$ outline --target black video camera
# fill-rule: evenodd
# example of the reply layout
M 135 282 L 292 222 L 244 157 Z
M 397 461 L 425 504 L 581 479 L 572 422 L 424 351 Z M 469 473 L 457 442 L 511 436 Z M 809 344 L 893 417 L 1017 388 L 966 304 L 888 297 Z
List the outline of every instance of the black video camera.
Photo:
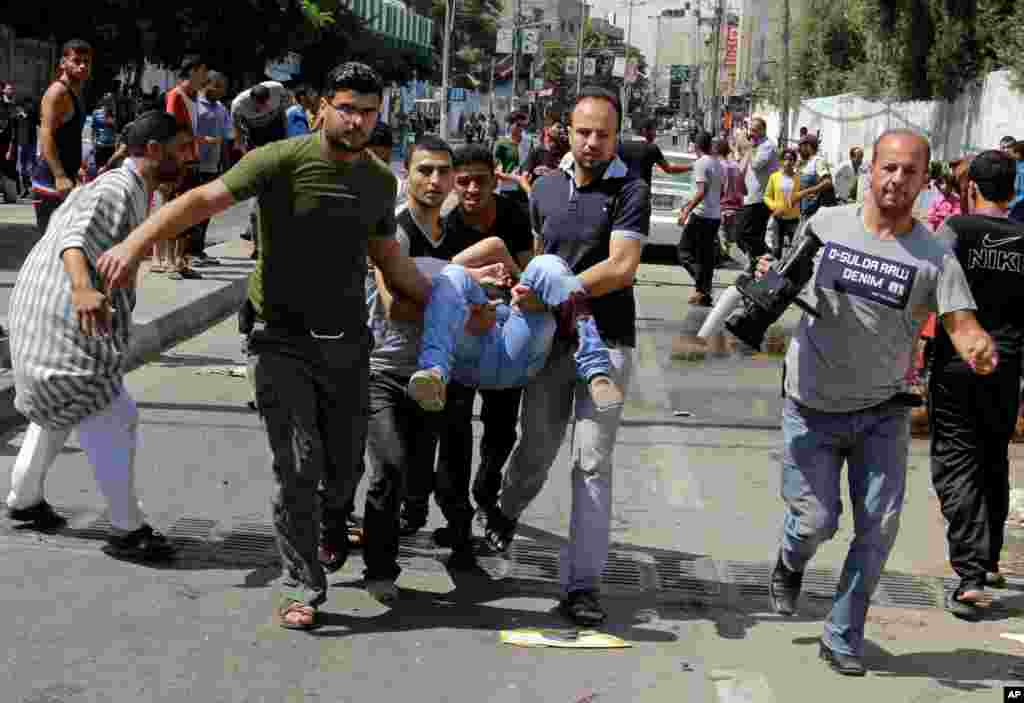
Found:
M 739 276 L 735 284 L 743 299 L 742 307 L 733 312 L 725 322 L 725 327 L 739 339 L 754 349 L 760 349 L 767 329 L 779 319 L 793 302 L 810 315 L 818 318 L 818 313 L 798 296 L 813 274 L 814 258 L 822 245 L 821 240 L 809 227 L 805 227 L 800 241 L 778 265 L 759 278 L 746 274 Z

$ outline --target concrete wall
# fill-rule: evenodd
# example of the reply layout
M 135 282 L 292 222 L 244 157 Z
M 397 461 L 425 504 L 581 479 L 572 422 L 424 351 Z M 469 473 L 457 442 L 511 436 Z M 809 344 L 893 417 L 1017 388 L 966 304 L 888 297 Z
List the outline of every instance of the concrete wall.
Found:
M 934 160 L 950 160 L 968 152 L 998 147 L 999 139 L 1006 134 L 1024 139 L 1024 124 L 1019 116 L 1024 115 L 1024 96 L 1010 87 L 1008 70 L 988 74 L 984 81 L 962 95 L 953 104 L 943 101 L 886 103 L 866 100 L 851 94 L 803 100 L 791 120 L 789 139 L 796 138 L 802 125 L 814 132 L 821 129 L 821 152 L 832 164 L 845 160 L 850 147 L 861 144 L 868 153 L 875 138 L 887 128 L 908 127 L 920 131 L 930 138 Z M 780 116 L 775 108 L 757 111 L 767 119 L 769 135 L 774 139 L 779 133 Z
M 0 80 L 13 81 L 17 89 L 16 97 L 27 97 L 40 98 L 55 74 L 57 47 L 49 42 L 17 37 L 9 27 L 0 24 Z

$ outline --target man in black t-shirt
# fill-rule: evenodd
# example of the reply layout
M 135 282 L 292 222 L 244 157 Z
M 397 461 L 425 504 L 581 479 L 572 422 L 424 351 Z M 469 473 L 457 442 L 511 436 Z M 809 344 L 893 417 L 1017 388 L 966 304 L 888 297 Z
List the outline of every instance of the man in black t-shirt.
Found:
M 446 217 L 449 233 L 460 241 L 470 243 L 494 236 L 502 240 L 521 268 L 525 268 L 533 255 L 531 228 L 529 219 L 522 207 L 510 198 L 494 192 L 496 184 L 495 161 L 484 145 L 467 145 L 456 152 L 454 162 L 454 192 L 458 198 L 458 206 Z M 480 463 L 472 487 L 472 494 L 481 516 L 487 521 L 496 509 L 502 477 L 502 470 L 516 442 L 522 387 L 503 390 L 481 390 L 481 420 L 484 429 L 480 444 Z M 472 457 L 472 436 L 466 436 L 461 457 L 449 457 L 448 466 L 455 470 L 455 478 L 468 484 Z M 456 468 L 464 466 L 464 473 Z
M 628 167 L 630 176 L 642 178 L 649 186 L 652 182 L 653 169 L 656 164 L 663 172 L 670 174 L 684 173 L 692 170 L 692 165 L 686 164 L 670 164 L 664 156 L 660 148 L 655 142 L 657 135 L 657 122 L 653 119 L 640 121 L 636 132 L 643 139 L 624 141 L 619 144 L 618 155 Z
M 489 149 L 483 144 L 469 144 L 457 150 L 453 163 L 456 206 L 444 215 L 444 236 L 446 242 L 457 242 L 459 251 L 488 237 L 501 238 L 520 266 L 524 268 L 532 257 L 532 239 L 529 219 L 520 204 L 510 198 L 494 192 L 497 181 L 494 160 Z M 495 508 L 501 483 L 501 471 L 517 439 L 517 426 L 522 388 L 481 391 L 481 420 L 484 430 L 480 446 L 480 465 L 471 491 L 482 517 L 487 518 Z M 469 504 L 470 480 L 472 469 L 472 433 L 448 433 L 448 441 L 441 444 L 438 465 L 439 480 L 460 503 Z M 425 509 L 433 483 L 429 476 L 409 476 L 405 510 L 411 516 Z M 451 534 L 451 526 L 435 531 L 435 540 L 444 547 L 456 543 L 462 536 Z M 457 396 L 467 393 L 472 397 L 475 391 L 452 382 Z
M 935 351 L 929 387 L 931 436 L 932 477 L 942 511 L 948 523 L 949 559 L 961 582 L 948 597 L 947 607 L 955 616 L 969 620 L 978 619 L 985 585 L 1002 586 L 1006 580 L 998 571 L 1009 504 L 1009 476 L 1008 445 L 1014 431 L 1018 413 L 1022 352 L 1024 348 L 1024 226 L 1007 219 L 1008 206 L 1014 195 L 1015 161 L 1002 151 L 990 150 L 978 155 L 969 166 L 966 206 L 970 214 L 948 218 L 935 234 L 950 243 L 964 271 L 977 305 L 976 317 L 997 345 L 998 364 L 992 375 L 976 376 L 954 349 L 947 332 L 940 326 L 935 341 Z

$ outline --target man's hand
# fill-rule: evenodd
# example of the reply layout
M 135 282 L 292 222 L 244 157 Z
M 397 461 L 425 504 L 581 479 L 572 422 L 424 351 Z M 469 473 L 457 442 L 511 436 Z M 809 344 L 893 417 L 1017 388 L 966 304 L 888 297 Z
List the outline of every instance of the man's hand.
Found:
M 541 165 L 533 168 L 533 174 L 534 178 L 539 178 L 554 172 L 556 170 L 546 166 Z
M 126 287 L 130 287 L 142 257 L 140 252 L 136 251 L 126 240 L 113 246 L 102 254 L 96 264 L 96 269 L 106 282 L 109 290 Z
M 954 347 L 959 355 L 977 375 L 988 375 L 994 371 L 998 363 L 998 355 L 992 338 L 977 321 L 973 312 L 968 310 L 948 312 L 941 317 L 942 323 Z
M 55 188 L 62 197 L 65 197 L 74 187 L 74 181 L 65 175 L 61 176 L 57 176 L 55 180 Z
M 964 359 L 976 375 L 987 375 L 992 373 L 998 364 L 998 354 L 990 335 L 983 331 L 970 335 L 960 352 Z
M 524 313 L 533 312 L 543 312 L 548 308 L 532 289 L 522 284 L 518 284 L 512 288 L 512 305 Z
M 496 305 L 488 303 L 486 304 L 470 304 L 470 314 L 465 326 L 466 333 L 475 336 L 480 336 L 490 331 L 496 324 Z
M 479 283 L 486 279 L 496 282 L 500 287 L 511 287 L 513 280 L 506 267 L 503 263 L 496 263 L 477 268 L 468 268 L 467 270 L 473 279 Z
M 760 278 L 770 270 L 776 261 L 775 257 L 770 254 L 765 254 L 758 259 L 757 265 L 755 271 L 755 277 Z
M 77 288 L 72 290 L 72 304 L 78 317 L 80 331 L 89 336 L 108 336 L 111 331 L 111 310 L 107 296 L 92 288 Z
M 678 224 L 681 226 L 685 226 L 686 222 L 690 215 L 692 208 L 686 206 L 681 212 L 678 219 Z

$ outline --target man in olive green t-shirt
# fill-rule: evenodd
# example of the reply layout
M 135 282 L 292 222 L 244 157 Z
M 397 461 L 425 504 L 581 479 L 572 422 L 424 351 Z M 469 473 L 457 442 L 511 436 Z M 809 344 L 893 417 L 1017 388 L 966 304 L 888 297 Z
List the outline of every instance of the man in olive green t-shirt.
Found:
M 423 305 L 429 296 L 430 283 L 401 252 L 395 236 L 394 208 L 397 183 L 387 168 L 365 150 L 382 102 L 382 82 L 373 69 L 353 61 L 335 68 L 328 77 L 328 92 L 320 106 L 324 119 L 320 132 L 269 144 L 251 151 L 220 179 L 189 192 L 163 208 L 97 262 L 97 269 L 113 288 L 129 284 L 144 252 L 156 241 L 172 238 L 192 225 L 251 197 L 259 198 L 261 258 L 250 280 L 249 299 L 261 321 L 248 339 L 250 354 L 254 355 L 257 400 L 270 441 L 277 487 L 273 501 L 275 530 L 284 567 L 282 597 L 276 613 L 280 625 L 294 630 L 316 627 L 316 608 L 326 599 L 325 567 L 336 571 L 345 561 L 347 543 L 344 509 L 354 490 L 367 428 L 369 335 L 365 299 L 367 255 L 381 272 L 389 288 Z M 316 492 L 323 481 L 322 507 Z

